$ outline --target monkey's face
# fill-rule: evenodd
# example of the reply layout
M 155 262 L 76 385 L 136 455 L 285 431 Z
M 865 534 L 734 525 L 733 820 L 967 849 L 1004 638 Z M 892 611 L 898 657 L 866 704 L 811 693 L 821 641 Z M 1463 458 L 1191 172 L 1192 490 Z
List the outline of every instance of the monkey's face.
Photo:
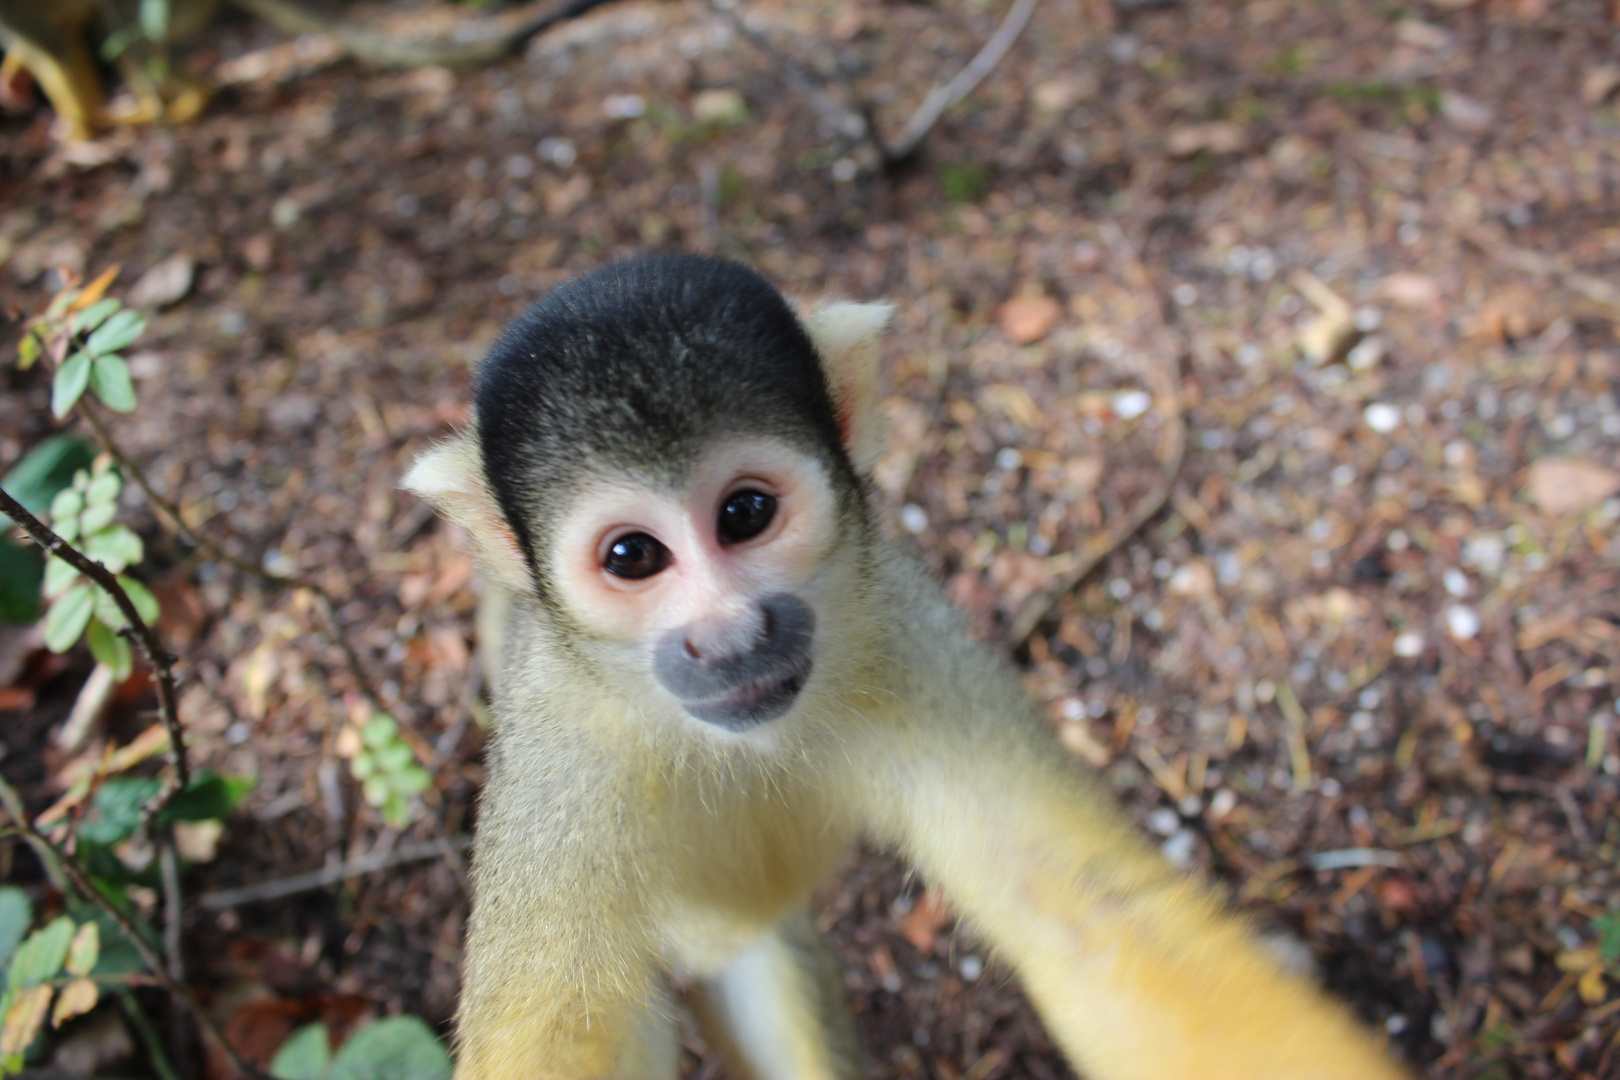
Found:
M 784 716 L 798 700 L 815 667 L 817 608 L 831 554 L 838 545 L 840 511 L 822 462 L 785 443 L 757 437 L 731 437 L 717 442 L 699 455 L 679 486 L 623 477 L 582 485 L 556 531 L 549 575 L 563 604 L 589 634 L 621 645 L 620 652 L 692 718 L 736 733 Z

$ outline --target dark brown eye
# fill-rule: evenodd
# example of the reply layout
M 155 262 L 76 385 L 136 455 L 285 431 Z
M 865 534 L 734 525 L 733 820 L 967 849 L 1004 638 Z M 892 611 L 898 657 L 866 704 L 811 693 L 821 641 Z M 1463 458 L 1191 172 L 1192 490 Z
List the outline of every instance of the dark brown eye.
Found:
M 609 574 L 629 580 L 640 580 L 656 575 L 668 566 L 671 560 L 671 552 L 661 542 L 644 533 L 632 533 L 620 537 L 611 544 L 603 560 L 603 567 Z
M 730 495 L 720 509 L 717 527 L 717 537 L 722 544 L 732 544 L 750 539 L 758 535 L 769 525 L 775 514 L 777 503 L 776 497 L 754 490 L 743 490 Z

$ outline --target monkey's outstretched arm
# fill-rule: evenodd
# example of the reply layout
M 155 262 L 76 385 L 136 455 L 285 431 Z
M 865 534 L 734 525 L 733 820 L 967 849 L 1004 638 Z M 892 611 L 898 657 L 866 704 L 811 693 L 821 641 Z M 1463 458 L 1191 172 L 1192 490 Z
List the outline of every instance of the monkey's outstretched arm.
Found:
M 1030 707 L 1011 667 L 959 634 L 924 629 L 917 637 L 929 643 L 906 665 L 939 687 L 930 709 L 904 737 L 910 762 L 881 785 L 896 812 L 895 837 L 927 879 L 938 884 L 1019 974 L 1057 1041 L 1084 1075 L 1093 1080 L 1394 1080 L 1404 1074 L 1346 1012 L 1303 978 L 1284 972 L 1237 918 L 1148 847 L 1089 775 L 1072 766 Z M 941 651 L 938 641 L 960 642 Z

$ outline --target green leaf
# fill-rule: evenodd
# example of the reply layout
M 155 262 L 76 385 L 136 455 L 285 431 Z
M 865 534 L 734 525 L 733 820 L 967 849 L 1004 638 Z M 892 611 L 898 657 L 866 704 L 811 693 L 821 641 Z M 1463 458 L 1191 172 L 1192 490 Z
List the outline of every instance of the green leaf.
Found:
M 279 1080 L 325 1080 L 331 1064 L 330 1037 L 324 1024 L 318 1022 L 296 1029 L 276 1052 L 269 1069 L 271 1075 Z
M 131 22 L 120 27 L 105 38 L 100 49 L 101 58 L 110 62 L 115 60 L 143 35 L 137 22 Z
M 91 357 L 81 350 L 75 353 L 65 361 L 55 374 L 52 386 L 51 409 L 54 416 L 59 419 L 65 416 L 81 396 L 88 384 L 91 370 Z
M 81 289 L 65 289 L 54 296 L 50 302 L 43 317 L 44 321 L 53 321 L 61 317 L 79 296 Z
M 390 795 L 382 807 L 382 814 L 386 825 L 395 828 L 402 829 L 409 825 L 412 819 L 410 804 L 407 798 L 396 793 Z
M 105 298 L 89 306 L 75 316 L 73 322 L 73 329 L 78 332 L 91 332 L 122 306 L 120 301 L 110 298 Z
M 93 616 L 112 630 L 122 630 L 128 625 L 128 621 L 110 593 L 98 586 L 94 586 L 94 601 Z
M 332 1062 L 330 1080 L 446 1080 L 451 1074 L 452 1064 L 449 1055 L 430 1027 L 418 1017 L 402 1015 L 380 1020 L 357 1032 L 340 1049 Z
M 75 912 L 80 918 L 97 925 L 102 944 L 92 975 L 100 977 L 118 977 L 147 972 L 149 970 L 139 954 L 117 923 L 100 908 L 87 905 Z M 145 935 L 148 941 L 157 940 L 157 936 L 150 926 L 136 913 L 129 911 L 129 906 L 121 891 L 112 897 L 114 903 L 124 908 L 134 923 Z
M 133 653 L 129 642 L 98 619 L 92 619 L 87 629 L 87 642 L 94 658 L 100 663 L 110 668 L 116 681 L 120 683 L 129 677 L 133 668 Z
M 72 487 L 66 487 L 59 491 L 52 500 L 50 507 L 50 515 L 53 524 L 60 530 L 60 526 L 70 519 L 76 519 L 84 507 L 84 496 Z
M 93 969 L 98 959 L 100 950 L 100 939 L 98 927 L 94 922 L 87 922 L 78 927 L 70 946 L 65 966 L 68 973 L 81 977 L 87 976 Z
M 255 786 L 255 781 L 247 778 L 223 777 L 203 769 L 193 779 L 188 787 L 176 795 L 158 816 L 159 823 L 168 824 L 178 821 L 196 821 L 227 818 Z
M 140 562 L 144 555 L 144 547 L 139 537 L 125 526 L 115 525 L 88 536 L 83 545 L 83 552 L 90 558 L 101 563 L 110 571 L 116 574 L 132 564 Z M 89 511 L 83 516 L 89 518 Z
M 397 794 L 403 796 L 411 796 L 423 793 L 431 786 L 432 777 L 428 771 L 420 766 L 414 765 L 393 773 L 387 778 L 390 788 Z
M 107 527 L 117 516 L 117 506 L 113 502 L 89 505 L 78 518 L 81 538 L 87 538 Z
M 40 612 L 40 597 L 43 566 L 38 549 L 31 544 L 23 546 L 0 534 L 0 622 L 19 623 L 31 623 L 38 620 Z
M 129 309 L 122 309 L 91 335 L 85 348 L 92 356 L 104 356 L 122 349 L 133 343 L 146 328 L 146 321 L 136 312 Z
M 143 621 L 149 626 L 157 620 L 160 610 L 156 600 L 142 584 L 124 575 L 118 575 L 115 579 L 123 588 Z M 121 630 L 129 624 L 111 594 L 96 585 L 94 612 L 96 617 L 113 629 Z
M 115 504 L 123 483 L 117 471 L 110 467 L 96 472 L 90 481 L 84 495 L 85 503 L 91 506 Z
M 389 799 L 392 793 L 390 788 L 385 778 L 379 775 L 373 775 L 362 784 L 362 793 L 366 802 L 373 807 L 382 807 Z
M 123 413 L 132 412 L 136 406 L 136 397 L 127 361 L 120 355 L 103 355 L 95 358 L 91 371 L 90 381 L 98 397 L 112 410 Z
M 43 574 L 44 591 L 46 596 L 53 599 L 62 593 L 80 577 L 79 571 L 66 561 L 53 555 L 46 562 Z
M 386 713 L 377 712 L 366 722 L 362 734 L 362 741 L 366 747 L 375 750 L 392 742 L 398 731 L 398 721 Z
M 73 920 L 65 916 L 60 916 L 22 941 L 13 955 L 8 976 L 8 988 L 13 991 L 37 985 L 56 976 L 61 969 L 68 952 L 75 928 Z
M 365 781 L 377 773 L 377 762 L 374 756 L 367 752 L 361 751 L 351 761 L 351 772 L 356 780 Z
M 43 344 L 35 331 L 31 329 L 23 337 L 19 343 L 17 365 L 20 370 L 27 370 L 37 361 L 43 350 Z
M 47 648 L 54 652 L 65 652 L 76 643 L 88 624 L 95 606 L 94 591 L 88 582 L 79 582 L 55 600 L 48 611 L 42 626 L 42 634 Z
M 43 517 L 57 492 L 70 486 L 76 470 L 89 466 L 94 456 L 89 444 L 80 439 L 64 435 L 56 435 L 43 440 L 0 480 L 0 485 L 29 511 Z M 10 518 L 0 513 L 0 531 L 10 526 Z
M 96 792 L 89 811 L 78 825 L 77 834 L 81 840 L 89 843 L 109 846 L 120 842 L 132 834 L 140 823 L 142 810 L 161 788 L 160 780 L 143 777 L 119 777 L 106 782 Z
M 1620 962 L 1620 909 L 1608 913 L 1593 920 L 1593 927 L 1599 932 L 1599 952 L 1607 962 L 1614 963 Z
M 170 8 L 170 0 L 141 0 L 139 11 L 139 20 L 143 34 L 152 42 L 164 42 L 168 36 Z
M 375 758 L 378 769 L 386 773 L 392 773 L 403 769 L 415 762 L 414 750 L 407 744 L 401 741 L 396 741 L 375 750 Z
M 8 966 L 14 952 L 27 930 L 32 918 L 31 904 L 23 890 L 10 886 L 0 887 L 0 966 Z M 5 984 L 0 982 L 0 990 L 4 989 Z
M 116 580 L 124 589 L 142 620 L 150 626 L 158 620 L 161 611 L 159 603 L 147 587 L 137 580 L 124 575 L 117 575 Z

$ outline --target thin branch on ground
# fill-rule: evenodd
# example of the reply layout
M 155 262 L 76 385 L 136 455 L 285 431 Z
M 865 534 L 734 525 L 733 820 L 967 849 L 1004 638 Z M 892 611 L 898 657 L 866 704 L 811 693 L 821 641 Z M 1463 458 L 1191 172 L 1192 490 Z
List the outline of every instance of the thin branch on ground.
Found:
M 871 103 L 861 98 L 846 78 L 845 86 L 857 104 L 852 108 L 841 103 L 828 92 L 824 80 L 813 71 L 776 48 L 764 34 L 749 25 L 736 8 L 735 0 L 707 0 L 709 7 L 744 38 L 774 61 L 787 84 L 805 95 L 830 126 L 845 139 L 870 141 L 886 168 L 897 166 L 913 157 L 946 110 L 966 98 L 998 64 L 1027 25 L 1039 0 L 1016 0 L 995 33 L 961 71 L 948 82 L 935 85 L 901 131 L 899 139 L 892 144 L 885 140 L 878 128 Z
M 183 905 L 179 877 L 179 859 L 172 833 L 161 837 L 159 844 L 159 863 L 164 915 L 163 940 L 168 970 L 176 980 L 185 980 L 182 953 L 182 923 Z
M 827 123 L 839 134 L 852 140 L 871 139 L 887 161 L 887 149 L 877 132 L 859 112 L 844 105 L 828 93 L 821 78 L 808 68 L 776 48 L 765 35 L 748 24 L 736 8 L 734 0 L 708 0 L 708 6 L 740 35 L 776 63 L 785 81 L 792 87 L 805 95 Z
M 1620 289 L 1608 280 L 1577 270 L 1570 266 L 1567 257 L 1557 257 L 1513 244 L 1496 229 L 1484 225 L 1462 223 L 1457 226 L 1465 240 L 1492 259 L 1516 271 L 1556 283 L 1584 298 L 1601 309 L 1608 318 L 1620 318 Z
M 382 871 L 406 864 L 440 857 L 453 853 L 458 854 L 471 846 L 472 836 L 463 835 L 426 842 L 403 845 L 394 851 L 371 854 L 322 869 L 254 885 L 215 891 L 201 895 L 195 902 L 200 909 L 222 910 L 249 904 L 279 899 L 324 888 L 352 878 Z
M 1019 36 L 1031 18 L 1038 0 L 1016 0 L 998 29 L 968 64 L 948 83 L 937 85 L 929 91 L 922 104 L 903 128 L 899 140 L 886 149 L 885 160 L 892 164 L 904 161 L 913 155 L 946 110 L 966 98 L 997 65 Z
M 168 652 L 155 631 L 144 622 L 127 593 L 112 574 L 101 564 L 90 559 L 60 537 L 1 488 L 0 509 L 22 528 L 48 554 L 62 559 L 110 595 L 128 623 L 128 632 L 140 647 L 154 673 L 160 715 L 170 737 L 169 758 L 175 767 L 175 777 L 161 789 L 145 810 L 148 818 L 160 810 L 174 794 L 189 785 L 191 777 L 184 732 L 178 716 L 173 668 L 175 657 Z
M 1060 602 L 1084 583 L 1107 559 L 1165 507 L 1171 494 L 1185 454 L 1186 435 L 1177 368 L 1181 347 L 1170 327 L 1157 291 L 1137 249 L 1118 226 L 1108 221 L 1100 230 L 1122 265 L 1132 287 L 1149 299 L 1150 314 L 1155 324 L 1151 339 L 1151 350 L 1157 361 L 1147 365 L 1146 374 L 1165 425 L 1159 452 L 1159 469 L 1154 484 L 1121 521 L 1083 546 L 1075 556 L 1077 560 L 1048 592 L 1027 602 L 1012 623 L 1008 637 L 1014 651 L 1022 651 L 1040 624 L 1048 619 Z
M 115 923 L 159 983 L 189 1010 L 210 1037 L 217 1042 L 237 1069 L 254 1080 L 271 1080 L 267 1075 L 247 1062 L 186 986 L 172 977 L 158 951 L 126 913 L 95 887 L 78 862 L 37 830 L 28 820 L 20 799 L 10 785 L 0 779 L 0 799 L 15 827 L 47 864 L 54 864 L 56 869 L 71 885 L 74 892 L 97 908 Z

